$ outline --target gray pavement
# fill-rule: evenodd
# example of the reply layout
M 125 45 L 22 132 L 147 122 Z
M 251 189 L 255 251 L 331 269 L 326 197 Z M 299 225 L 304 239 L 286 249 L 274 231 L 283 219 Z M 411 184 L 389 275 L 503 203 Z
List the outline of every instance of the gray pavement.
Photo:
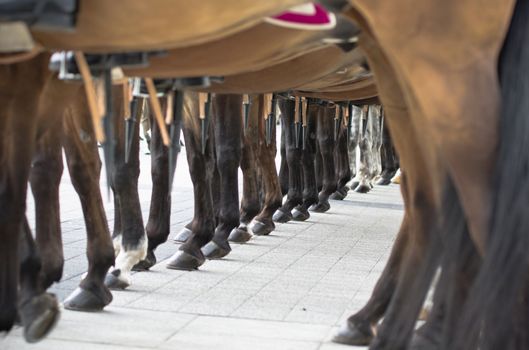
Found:
M 270 236 L 254 238 L 245 245 L 234 245 L 232 253 L 223 260 L 207 261 L 200 271 L 184 272 L 165 269 L 165 261 L 178 247 L 169 241 L 156 251 L 159 262 L 151 271 L 133 274 L 131 287 L 125 291 L 113 292 L 114 302 L 101 313 L 85 313 L 63 310 L 60 322 L 48 338 L 35 345 L 24 344 L 19 328 L 0 340 L 0 350 L 33 349 L 96 349 L 105 350 L 138 349 L 313 349 L 327 350 L 352 348 L 329 343 L 330 335 L 347 316 L 361 307 L 369 297 L 372 289 L 384 266 L 403 214 L 403 207 L 398 186 L 377 187 L 368 194 L 350 193 L 344 201 L 332 201 L 330 212 L 323 214 L 313 214 L 307 222 L 281 224 Z M 51 289 L 62 300 L 75 289 L 87 267 L 85 252 L 86 241 L 81 206 L 66 172 L 61 185 L 61 217 L 66 261 L 63 280 Z M 192 190 L 184 155 L 179 160 L 173 193 L 172 235 L 191 219 L 193 211 Z M 140 177 L 140 196 L 145 220 L 147 219 L 150 196 L 150 157 L 142 154 L 142 173 Z M 111 229 L 113 210 L 112 201 L 104 200 Z M 28 199 L 28 213 L 30 221 L 34 226 L 33 201 Z M 102 193 L 106 199 L 106 185 L 102 183 Z

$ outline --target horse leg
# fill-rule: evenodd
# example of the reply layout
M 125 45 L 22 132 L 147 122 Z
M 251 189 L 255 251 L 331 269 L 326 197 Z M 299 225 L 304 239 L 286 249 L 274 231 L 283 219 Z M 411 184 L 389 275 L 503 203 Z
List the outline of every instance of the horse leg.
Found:
M 264 191 L 264 198 L 262 208 L 258 215 L 253 219 L 252 230 L 256 235 L 268 235 L 275 229 L 275 225 L 273 221 L 273 216 L 276 211 L 282 205 L 282 197 L 280 181 L 277 174 L 276 167 L 275 158 L 277 150 L 276 147 L 276 133 L 272 133 L 270 145 L 266 143 L 265 126 L 265 121 L 263 117 L 264 113 L 260 112 L 258 119 L 258 137 L 257 135 L 258 144 L 257 155 L 258 153 L 257 165 L 260 170 L 262 178 L 262 184 Z M 265 100 L 261 98 L 261 110 L 265 110 Z
M 170 171 L 169 166 L 169 149 L 163 144 L 160 129 L 157 123 L 152 122 L 153 118 L 151 114 L 148 117 L 151 122 L 151 137 L 150 144 L 152 189 L 149 215 L 146 227 L 146 232 L 148 239 L 147 257 L 133 268 L 138 271 L 147 270 L 156 264 L 156 258 L 154 252 L 157 247 L 167 241 L 170 231 L 171 195 L 169 188 L 169 175 Z M 163 107 L 167 106 L 165 102 L 161 106 Z M 136 120 L 140 119 L 137 116 Z
M 337 186 L 336 179 L 336 175 L 333 156 L 335 145 L 334 134 L 334 121 L 332 116 L 335 110 L 327 107 L 320 107 L 320 111 L 317 120 L 317 138 L 322 158 L 323 172 L 323 185 L 318 197 L 318 203 L 310 207 L 311 212 L 312 211 L 321 213 L 330 210 L 329 197 L 336 190 Z
M 20 245 L 20 288 L 18 306 L 20 319 L 24 327 L 24 336 L 27 342 L 33 343 L 38 341 L 51 331 L 57 322 L 59 318 L 60 313 L 57 300 L 53 294 L 45 293 L 43 289 L 39 286 L 39 278 L 41 267 L 41 259 L 31 233 L 29 226 L 25 218 L 21 226 Z
M 302 190 L 303 182 L 301 164 L 301 152 L 295 143 L 294 124 L 295 102 L 291 100 L 280 99 L 278 104 L 281 111 L 281 115 L 283 122 L 282 124 L 285 131 L 285 141 L 287 161 L 289 172 L 289 182 L 287 198 L 282 207 L 277 210 L 273 216 L 273 221 L 283 223 L 290 221 L 292 218 L 291 210 L 296 206 L 302 204 Z
M 349 190 L 346 184 L 350 181 L 352 177 L 349 163 L 348 150 L 347 130 L 345 128 L 341 128 L 338 137 L 334 153 L 334 157 L 336 166 L 337 182 L 337 191 L 332 194 L 330 198 L 336 200 L 342 200 L 346 197 Z
M 382 134 L 382 126 L 384 122 L 383 112 L 381 106 L 377 106 L 376 113 L 376 117 L 374 121 L 373 127 L 372 138 L 373 138 L 371 154 L 372 155 L 372 159 L 371 182 L 378 178 L 382 171 L 381 156 Z
M 349 317 L 346 322 L 334 336 L 333 341 L 339 343 L 358 346 L 362 346 L 369 345 L 375 335 L 375 330 L 380 319 L 384 316 L 395 290 L 399 274 L 409 240 L 409 215 L 405 213 L 401 226 L 387 263 L 375 286 L 370 298 L 364 307 L 356 313 Z M 404 196 L 405 190 L 401 187 Z
M 423 139 L 425 135 L 417 133 L 412 115 L 408 109 L 396 74 L 384 55 L 366 33 L 363 39 L 364 48 L 377 75 L 386 78 L 379 82 L 380 95 L 386 109 L 388 125 L 395 139 L 395 145 L 401 156 L 403 173 L 402 180 L 405 189 L 404 200 L 406 213 L 409 217 L 409 241 L 404 259 L 400 268 L 397 285 L 383 321 L 378 328 L 378 332 L 369 349 L 407 349 L 416 320 L 433 277 L 438 266 L 441 253 L 443 252 L 439 229 L 439 211 L 446 212 L 446 208 L 441 206 L 442 200 L 436 190 L 438 185 L 434 180 L 446 179 L 446 171 L 432 144 Z
M 36 240 L 41 259 L 42 265 L 39 284 L 42 290 L 46 290 L 55 282 L 59 282 L 62 276 L 64 260 L 60 222 L 59 195 L 59 187 L 63 170 L 63 164 L 61 143 L 62 129 L 62 111 L 45 111 L 46 115 L 41 127 L 43 129 L 37 141 L 30 174 L 30 184 L 35 201 L 36 219 Z M 55 99 L 50 97 L 50 103 L 61 104 Z
M 286 140 L 286 130 L 288 126 L 284 124 L 284 120 L 282 115 L 280 119 L 281 123 L 281 132 L 280 149 L 280 153 L 281 159 L 279 173 L 279 180 L 281 188 L 281 192 L 284 197 L 288 194 L 289 184 L 289 170 L 287 161 Z
M 228 240 L 229 235 L 233 229 L 239 225 L 238 171 L 241 159 L 242 109 L 242 95 L 232 95 L 216 94 L 213 100 L 214 124 L 217 164 L 220 175 L 220 201 L 219 222 L 216 228 L 212 241 L 207 244 L 203 249 L 204 255 L 210 259 L 219 259 L 227 255 L 231 250 Z
M 306 221 L 310 216 L 308 209 L 314 204 L 318 203 L 318 191 L 316 179 L 315 157 L 316 153 L 316 120 L 319 109 L 316 103 L 308 103 L 307 124 L 307 138 L 305 148 L 302 152 L 302 159 L 304 187 L 303 192 L 303 203 L 295 208 L 292 213 L 294 220 L 299 221 Z
M 114 127 L 116 138 L 116 144 L 114 156 L 114 163 L 106 166 L 111 175 L 111 187 L 114 193 L 116 207 L 115 224 L 113 238 L 116 254 L 114 269 L 106 276 L 105 283 L 110 289 L 124 289 L 130 285 L 130 273 L 135 265 L 146 257 L 147 251 L 147 240 L 144 227 L 138 191 L 138 181 L 140 169 L 139 162 L 139 123 L 134 124 L 132 145 L 130 153 L 129 163 L 125 163 L 125 156 L 124 103 L 128 103 L 121 85 L 113 88 L 115 114 L 114 118 Z
M 372 188 L 370 181 L 372 176 L 373 158 L 372 150 L 373 148 L 373 132 L 376 116 L 376 106 L 372 105 L 368 107 L 368 111 L 364 126 L 363 136 L 359 144 L 360 150 L 360 156 L 359 179 L 359 185 L 355 188 L 355 192 L 362 193 L 368 193 Z
M 381 179 L 377 183 L 377 185 L 389 185 L 391 182 L 391 180 L 396 173 L 398 169 L 398 162 L 397 158 L 389 130 L 389 128 L 384 124 L 383 129 L 381 151 L 381 160 L 383 169 L 381 175 Z
M 27 188 L 36 135 L 36 119 L 38 114 L 39 98 L 49 77 L 48 68 L 49 55 L 40 55 L 35 58 L 16 64 L 0 66 L 0 104 L 6 108 L 0 109 L 0 131 L 1 135 L 0 154 L 2 165 L 0 171 L 0 253 L 0 331 L 7 331 L 11 329 L 17 315 L 17 308 L 24 328 L 24 337 L 29 342 L 35 342 L 43 338 L 53 327 L 59 315 L 58 304 L 55 297 L 42 291 L 38 285 L 41 263 L 25 218 Z
M 353 106 L 353 112 L 351 126 L 351 137 L 349 141 L 348 153 L 349 155 L 349 162 L 351 169 L 351 173 L 353 178 L 351 181 L 350 188 L 355 189 L 359 185 L 358 174 L 356 166 L 357 158 L 357 149 L 361 136 L 360 129 L 362 118 L 362 109 L 356 106 Z
M 101 170 L 101 164 L 90 116 L 86 107 L 86 99 L 81 92 L 76 104 L 64 115 L 64 124 L 63 143 L 68 167 L 72 183 L 80 199 L 84 216 L 87 235 L 88 272 L 81 282 L 79 286 L 64 302 L 65 308 L 70 310 L 93 311 L 100 310 L 112 301 L 112 295 L 104 283 L 106 273 L 114 263 L 115 256 L 111 237 L 101 195 L 99 182 Z
M 243 175 L 243 195 L 241 200 L 240 217 L 240 225 L 231 232 L 229 237 L 229 241 L 235 243 L 244 243 L 251 239 L 251 235 L 247 229 L 253 219 L 259 212 L 261 208 L 259 196 L 258 170 L 256 166 L 258 158 L 256 152 L 259 146 L 258 131 L 258 125 L 260 105 L 261 96 L 255 95 L 251 97 L 251 101 L 247 128 L 244 131 L 241 153 L 241 161 L 240 165 Z
M 215 227 L 215 216 L 214 212 L 211 186 L 214 169 L 214 139 L 212 127 L 210 127 L 205 152 L 202 154 L 201 137 L 201 129 L 199 117 L 199 101 L 197 93 L 185 93 L 184 98 L 183 129 L 186 153 L 191 177 L 193 183 L 194 201 L 194 216 L 191 227 L 192 234 L 173 256 L 169 260 L 166 268 L 182 270 L 195 270 L 205 262 L 205 258 L 201 250 L 212 238 Z

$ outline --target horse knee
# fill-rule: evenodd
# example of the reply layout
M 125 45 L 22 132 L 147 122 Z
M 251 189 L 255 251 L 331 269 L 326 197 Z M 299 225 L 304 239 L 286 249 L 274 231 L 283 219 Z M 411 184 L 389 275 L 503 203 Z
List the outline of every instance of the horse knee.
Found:
M 217 153 L 217 164 L 219 171 L 230 169 L 238 168 L 240 163 L 241 157 L 241 152 L 240 148 L 236 147 L 224 147 Z
M 30 182 L 33 193 L 37 196 L 45 196 L 53 193 L 57 193 L 63 170 L 62 158 L 40 158 L 33 162 L 30 175 Z

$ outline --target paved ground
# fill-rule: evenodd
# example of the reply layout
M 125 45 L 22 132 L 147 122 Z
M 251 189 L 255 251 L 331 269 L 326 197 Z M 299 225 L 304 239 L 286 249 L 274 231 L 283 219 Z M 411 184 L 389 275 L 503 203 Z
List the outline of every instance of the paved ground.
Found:
M 330 343 L 328 339 L 339 323 L 366 301 L 386 261 L 403 213 L 402 203 L 398 186 L 393 185 L 386 187 L 377 187 L 367 195 L 352 193 L 342 202 L 333 201 L 331 210 L 324 214 L 314 214 L 307 222 L 278 225 L 277 230 L 267 237 L 256 237 L 246 245 L 236 246 L 228 257 L 220 261 L 208 261 L 198 272 L 182 272 L 166 269 L 164 260 L 178 248 L 170 241 L 157 250 L 159 262 L 150 272 L 133 274 L 133 284 L 128 290 L 114 293 L 114 302 L 101 313 L 82 313 L 63 310 L 60 323 L 47 339 L 36 345 L 24 344 L 20 328 L 0 340 L 0 349 L 8 350 L 31 349 L 88 349 L 109 350 L 132 349 L 315 349 L 326 350 L 351 348 Z M 62 301 L 76 287 L 86 267 L 84 222 L 78 198 L 66 173 L 61 190 L 61 215 L 66 262 L 63 281 L 52 288 Z M 192 216 L 192 191 L 185 159 L 180 157 L 173 198 L 172 233 L 176 233 Z M 142 155 L 142 173 L 140 181 L 140 196 L 145 219 L 147 217 L 150 194 L 149 156 Z M 107 213 L 110 222 L 113 218 L 111 201 L 106 201 Z M 33 202 L 29 200 L 28 211 L 32 222 Z M 106 185 L 101 188 L 106 197 Z

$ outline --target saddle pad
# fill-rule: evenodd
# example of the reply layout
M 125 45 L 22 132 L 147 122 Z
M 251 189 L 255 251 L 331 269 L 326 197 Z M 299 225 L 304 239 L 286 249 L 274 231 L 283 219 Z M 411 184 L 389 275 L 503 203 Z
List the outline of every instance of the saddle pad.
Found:
M 246 29 L 260 22 L 263 18 L 303 3 L 305 0 L 268 0 L 264 1 L 246 0 L 202 0 L 198 1 L 180 0 L 122 0 L 118 1 L 102 0 L 81 0 L 76 30 L 72 33 L 64 33 L 56 31 L 32 31 L 37 43 L 48 49 L 61 50 L 78 50 L 90 53 L 161 50 L 200 44 L 219 39 Z
M 273 17 L 269 17 L 264 20 L 267 22 L 279 26 L 293 29 L 308 30 L 328 30 L 334 28 L 336 25 L 336 18 L 334 14 L 329 12 L 319 4 L 311 3 L 297 6 L 279 15 Z

